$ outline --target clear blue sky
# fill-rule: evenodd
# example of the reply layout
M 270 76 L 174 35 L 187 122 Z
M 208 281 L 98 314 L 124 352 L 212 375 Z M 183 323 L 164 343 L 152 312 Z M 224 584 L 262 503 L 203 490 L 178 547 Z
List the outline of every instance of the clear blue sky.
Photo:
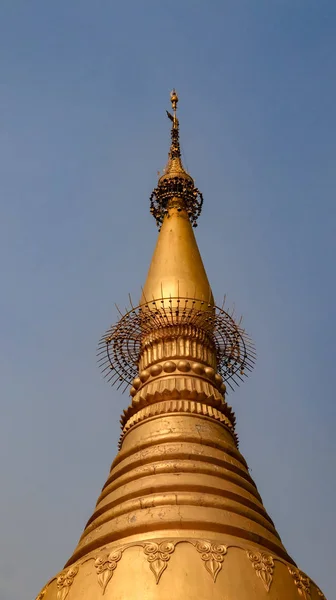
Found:
M 129 401 L 101 379 L 94 354 L 100 334 L 118 318 L 114 303 L 126 306 L 129 292 L 139 298 L 157 234 L 148 199 L 167 157 L 170 127 L 165 115 L 173 85 L 180 94 L 180 118 L 184 161 L 206 198 L 196 235 L 218 304 L 226 293 L 231 306 L 234 302 L 257 346 L 258 360 L 254 373 L 240 389 L 227 398 L 236 410 L 241 447 L 269 512 L 290 554 L 324 591 L 329 600 L 336 597 L 334 558 L 336 488 L 335 477 L 335 253 L 336 211 L 335 207 L 336 3 L 328 0 L 183 0 L 177 4 L 155 0 L 93 1 L 2 0 L 0 10 L 0 185 L 1 193 L 0 248 L 1 289 L 0 302 L 1 413 L 0 424 L 0 600 L 26 600 L 35 597 L 42 585 L 62 567 L 75 546 L 106 477 L 117 448 L 120 413 Z

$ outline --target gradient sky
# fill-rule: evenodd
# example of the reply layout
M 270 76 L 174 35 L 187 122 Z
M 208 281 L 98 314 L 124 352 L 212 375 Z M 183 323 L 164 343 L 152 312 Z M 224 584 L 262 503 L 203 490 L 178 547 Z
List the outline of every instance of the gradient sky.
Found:
M 178 3 L 149 0 L 71 0 L 2 0 L 0 8 L 0 185 L 1 193 L 0 248 L 1 289 L 0 302 L 1 413 L 0 426 L 0 600 L 31 600 L 69 558 L 90 515 L 117 449 L 119 415 L 129 400 L 103 381 L 96 365 L 95 351 L 99 337 L 118 317 L 114 301 L 123 309 L 128 305 L 128 293 L 138 299 L 158 232 L 149 211 L 149 196 L 166 161 L 170 127 L 165 115 L 172 86 L 180 95 L 179 111 L 184 161 L 205 196 L 204 208 L 195 233 L 218 305 L 226 293 L 254 340 L 259 354 L 255 371 L 242 387 L 227 396 L 237 415 L 240 444 L 267 508 L 289 553 L 323 590 L 329 600 L 336 597 L 335 562 L 336 449 L 335 434 L 335 255 L 336 211 L 335 207 L 336 3 L 328 0 L 182 0 Z

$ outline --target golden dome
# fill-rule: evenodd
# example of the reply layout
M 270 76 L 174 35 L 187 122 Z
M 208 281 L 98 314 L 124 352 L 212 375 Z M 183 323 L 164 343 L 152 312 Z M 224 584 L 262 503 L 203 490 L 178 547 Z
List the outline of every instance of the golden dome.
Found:
M 189 185 L 181 186 L 182 163 L 179 156 L 175 156 L 178 125 L 176 114 L 177 95 L 174 91 L 171 98 L 174 111 L 172 131 L 173 145 L 166 173 L 159 181 L 152 212 L 161 228 L 139 307 L 133 309 L 101 339 L 105 371 L 114 373 L 117 379 L 128 382 L 132 373 L 131 404 L 123 414 L 120 448 L 92 515 L 73 554 L 62 571 L 43 588 L 36 600 L 96 600 L 103 597 L 107 600 L 260 600 L 323 600 L 323 594 L 310 578 L 298 568 L 284 547 L 272 521 L 266 511 L 244 458 L 238 449 L 234 413 L 225 400 L 226 387 L 253 365 L 253 357 L 244 333 L 228 314 L 215 308 L 212 293 L 192 229 L 200 210 L 192 178 L 184 172 Z

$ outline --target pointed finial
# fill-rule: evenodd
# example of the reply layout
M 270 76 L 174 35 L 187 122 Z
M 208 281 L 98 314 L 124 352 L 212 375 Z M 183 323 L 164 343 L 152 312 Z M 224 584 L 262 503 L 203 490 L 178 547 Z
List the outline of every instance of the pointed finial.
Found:
M 178 96 L 174 88 L 170 94 L 171 103 L 173 110 L 173 115 L 168 111 L 166 111 L 168 118 L 172 121 L 171 140 L 171 144 L 169 153 L 168 158 L 169 158 L 168 163 L 165 170 L 166 174 L 171 171 L 176 171 L 176 174 L 180 173 L 185 175 L 189 177 L 185 171 L 182 164 L 181 159 L 181 154 L 179 138 L 179 123 L 178 119 L 176 115 L 177 108 Z M 172 159 L 178 159 L 172 164 Z
M 173 88 L 170 95 L 171 102 L 174 113 L 176 115 L 177 106 L 178 100 L 178 96 L 176 90 Z
M 168 155 L 168 162 L 162 175 L 159 179 L 157 188 L 154 189 L 150 198 L 151 204 L 151 212 L 156 220 L 159 227 L 161 226 L 164 217 L 168 212 L 168 206 L 170 201 L 174 199 L 180 199 L 180 208 L 184 208 L 187 212 L 192 225 L 196 227 L 196 222 L 201 210 L 203 200 L 202 195 L 195 186 L 193 178 L 186 172 L 182 164 L 179 134 L 179 121 L 176 114 L 178 99 L 178 95 L 175 89 L 170 92 L 170 97 L 173 113 L 166 111 L 168 118 L 172 121 L 171 136 L 171 143 Z

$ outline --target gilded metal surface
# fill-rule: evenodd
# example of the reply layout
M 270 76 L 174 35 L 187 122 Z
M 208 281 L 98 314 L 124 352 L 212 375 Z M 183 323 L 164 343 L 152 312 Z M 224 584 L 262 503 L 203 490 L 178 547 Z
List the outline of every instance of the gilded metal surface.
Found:
M 165 541 L 158 543 L 154 542 L 150 542 L 144 545 L 144 552 L 147 558 L 147 560 L 154 575 L 157 585 L 163 572 L 167 567 L 168 562 L 171 556 L 175 549 L 175 544 L 171 541 Z
M 126 420 L 125 426 L 123 428 L 123 435 L 136 424 L 148 418 L 162 414 L 177 413 L 190 413 L 203 415 L 217 420 L 228 427 L 234 433 L 234 426 L 232 422 L 223 412 L 203 403 L 190 400 L 166 400 L 152 404 L 136 412 L 130 419 Z
M 150 371 L 152 375 L 158 370 L 157 363 L 164 360 L 179 359 L 179 364 L 182 361 L 188 362 L 188 358 L 203 363 L 212 367 L 214 372 L 217 366 L 216 347 L 213 340 L 213 328 L 209 333 L 209 327 L 203 328 L 197 327 L 196 324 L 180 323 L 169 327 L 159 328 L 142 337 L 141 350 L 138 369 L 140 373 L 151 365 Z
M 296 569 L 288 565 L 288 569 L 291 575 L 293 576 L 294 582 L 298 590 L 299 595 L 303 597 L 304 600 L 311 600 L 311 583 L 309 577 L 302 573 L 297 569 Z
M 159 530 L 167 532 L 183 525 L 181 531 L 192 528 L 195 532 L 206 531 L 233 533 L 238 538 L 258 540 L 272 552 L 290 561 L 271 520 L 264 509 L 259 495 L 242 456 L 237 449 L 233 434 L 226 426 L 216 420 L 197 413 L 192 414 L 170 413 L 146 419 L 131 427 L 124 438 L 122 446 L 112 466 L 110 475 L 97 502 L 96 508 L 86 527 L 73 557 L 72 561 L 108 543 L 131 536 Z
M 98 351 L 99 363 L 103 373 L 112 384 L 116 383 L 129 385 L 138 373 L 139 363 L 143 362 L 147 366 L 165 358 L 190 358 L 196 360 L 200 358 L 209 368 L 217 365 L 218 373 L 231 388 L 243 380 L 243 376 L 252 370 L 255 358 L 255 353 L 252 342 L 240 325 L 235 323 L 230 314 L 221 309 L 196 298 L 180 297 L 162 297 L 134 308 L 123 316 L 118 323 L 110 328 L 100 340 Z M 203 337 L 202 342 L 196 340 Z M 142 359 L 142 353 L 146 354 Z
M 180 399 L 184 400 L 203 401 L 208 405 L 226 409 L 227 405 L 224 399 L 225 385 L 221 382 L 220 389 L 216 382 L 210 381 L 204 377 L 198 376 L 191 373 L 184 374 L 177 371 L 167 374 L 163 373 L 161 377 L 147 381 L 138 389 L 138 377 L 133 380 L 134 387 L 131 388 L 130 393 L 132 397 L 132 404 L 124 412 L 124 416 L 120 417 L 123 425 L 125 419 L 132 415 L 142 407 L 160 400 L 164 400 L 168 399 L 175 400 Z M 176 366 L 173 361 L 167 361 L 166 365 L 172 369 Z M 220 375 L 217 373 L 215 374 L 223 381 Z M 192 363 L 196 366 L 201 363 Z
M 274 562 L 273 557 L 265 553 L 258 552 L 256 553 L 251 552 L 247 552 L 247 554 L 252 563 L 257 575 L 261 580 L 267 592 L 269 592 L 270 588 L 273 578 Z
M 167 117 L 172 121 L 171 138 L 171 144 L 168 156 L 168 162 L 163 175 L 159 178 L 158 185 L 153 191 L 150 198 L 150 210 L 156 220 L 158 227 L 161 227 L 165 217 L 169 214 L 170 209 L 174 208 L 178 211 L 185 211 L 193 227 L 197 227 L 197 220 L 201 212 L 203 201 L 203 197 L 200 191 L 195 187 L 193 179 L 185 170 L 182 164 L 179 137 L 179 123 L 176 113 L 178 97 L 174 89 L 171 95 L 172 108 L 174 112 L 172 116 L 167 110 Z
M 118 562 L 122 556 L 122 550 L 117 550 L 104 555 L 99 556 L 95 561 L 95 567 L 97 575 L 99 585 L 101 586 L 103 594 L 105 593 L 106 587 L 113 575 L 113 573 L 117 566 Z
M 74 579 L 77 574 L 79 569 L 78 565 L 74 565 L 64 573 L 61 574 L 57 579 L 57 600 L 65 600 L 68 594 L 73 583 Z
M 241 379 L 253 366 L 255 355 L 251 342 L 232 314 L 216 307 L 192 228 L 197 214 L 197 202 L 190 211 L 189 187 L 195 185 L 181 164 L 176 112 L 177 94 L 172 92 L 172 141 L 167 169 L 159 181 L 155 198 L 158 222 L 162 225 L 139 306 L 130 310 L 101 340 L 102 363 L 106 376 L 124 386 L 130 385 L 131 403 L 121 417 L 122 437 L 119 450 L 93 512 L 72 556 L 61 573 L 43 588 L 37 600 L 95 600 L 103 595 L 105 600 L 243 600 L 260 600 L 266 596 L 271 600 L 325 600 L 321 591 L 295 564 L 287 552 L 271 519 L 267 513 L 244 458 L 238 449 L 234 413 L 225 400 L 226 389 Z
M 205 597 L 197 594 L 198 585 L 209 590 L 208 598 L 219 600 L 223 598 L 222 589 L 230 593 L 230 598 L 243 598 L 255 600 L 264 597 L 265 591 L 271 600 L 277 600 L 280 596 L 271 592 L 275 585 L 274 580 L 284 582 L 285 595 L 281 596 L 285 600 L 294 600 L 300 596 L 305 600 L 317 600 L 325 598 L 319 588 L 304 574 L 281 558 L 258 552 L 253 548 L 240 543 L 234 544 L 222 539 L 190 538 L 180 537 L 157 538 L 126 543 L 120 546 L 109 547 L 100 553 L 92 553 L 76 564 L 72 569 L 77 575 L 78 584 L 77 589 L 72 576 L 70 586 L 63 586 L 67 595 L 73 584 L 74 598 L 82 598 L 81 589 L 87 598 L 98 598 L 102 596 L 113 599 L 133 598 L 146 600 L 158 597 L 168 600 L 172 597 L 177 598 L 172 587 L 183 584 L 184 591 L 192 587 L 195 591 L 193 596 L 178 596 L 200 599 Z M 36 599 L 44 598 L 52 600 L 54 596 L 53 579 L 42 591 Z M 262 583 L 261 592 L 254 586 L 252 571 L 248 566 L 248 558 L 251 562 L 256 574 Z M 64 581 L 69 578 L 69 570 L 59 574 L 57 581 Z M 245 589 L 247 582 L 249 595 L 233 595 L 234 591 Z M 133 583 L 135 593 L 124 595 L 122 590 L 130 589 Z M 179 564 L 179 575 L 183 574 L 184 578 L 173 578 Z M 80 580 L 86 583 L 80 588 Z M 286 570 L 292 577 L 286 577 Z M 202 563 L 205 570 L 200 569 Z
M 161 228 L 154 251 L 144 286 L 140 304 L 150 303 L 154 299 L 187 298 L 201 300 L 193 306 L 204 311 L 215 304 L 212 292 L 189 218 L 186 210 L 174 206 L 170 206 Z M 169 310 L 170 304 L 166 301 L 163 305 Z M 174 301 L 173 308 L 178 308 L 178 304 Z
M 222 564 L 224 560 L 224 557 L 227 552 L 227 547 L 222 544 L 214 544 L 210 542 L 206 541 L 197 541 L 195 545 L 196 549 L 200 553 L 201 557 L 204 562 L 206 570 L 209 572 L 212 577 L 214 582 L 216 582 L 217 576 L 222 568 Z

